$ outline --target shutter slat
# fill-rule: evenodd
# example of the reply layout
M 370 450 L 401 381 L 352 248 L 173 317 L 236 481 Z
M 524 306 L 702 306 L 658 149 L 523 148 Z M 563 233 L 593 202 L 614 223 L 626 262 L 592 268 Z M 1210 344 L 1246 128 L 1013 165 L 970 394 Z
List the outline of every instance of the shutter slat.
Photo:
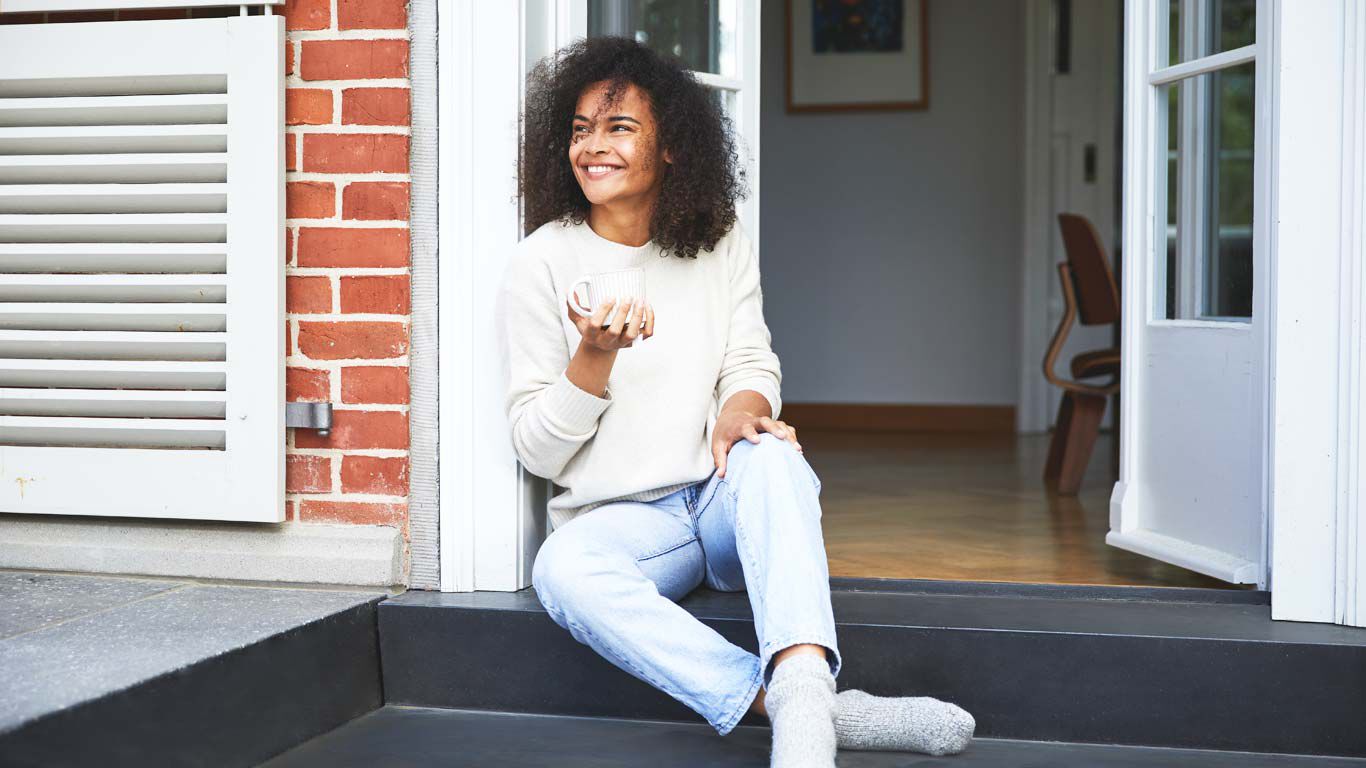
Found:
M 23 274 L 27 277 L 47 273 L 57 276 L 96 273 L 224 273 L 226 269 L 226 243 L 70 243 L 62 242 L 40 243 L 0 243 L 0 273 Z
M 227 215 L 214 213 L 92 214 L 0 214 L 0 240 L 13 243 L 19 242 L 224 242 L 226 238 Z
M 226 333 L 52 331 L 0 330 L 0 357 L 38 359 L 153 360 L 200 361 L 220 361 L 226 358 Z
M 100 303 L 96 302 L 74 303 L 17 303 L 0 303 L 0 329 L 103 331 L 168 331 L 191 332 L 226 330 L 226 306 L 189 303 Z
M 224 418 L 226 410 L 226 393 L 221 391 L 127 390 L 0 388 L 0 415 L 23 416 L 69 416 L 139 418 L 144 417 L 169 418 Z
M 201 275 L 191 274 L 0 274 L 0 302 L 28 302 L 171 303 L 223 303 L 226 299 L 226 274 Z M 0 265 L 4 264 L 4 257 L 0 255 Z
M 0 127 L 28 126 L 149 124 L 206 124 L 227 122 L 227 96 L 223 93 L 34 98 L 0 98 Z
M 227 152 L 186 152 L 182 153 L 144 153 L 0 155 L 0 184 L 41 183 L 163 183 L 227 182 Z
M 29 416 L 0 416 L 0 445 L 25 446 L 104 447 L 145 447 L 223 449 L 226 442 L 222 421 L 193 419 L 141 419 Z
M 190 390 L 223 390 L 226 386 L 226 363 L 207 361 L 115 361 L 93 360 L 39 360 L 0 358 L 0 387 L 42 387 L 108 389 L 114 388 Z
M 28 184 L 0 185 L 0 214 L 154 213 L 196 212 L 201 213 L 226 213 L 227 197 L 226 183 L 143 183 L 139 184 Z
M 225 125 L 91 125 L 85 126 L 8 127 L 0 129 L 0 154 L 57 154 L 167 152 L 227 152 L 227 131 Z

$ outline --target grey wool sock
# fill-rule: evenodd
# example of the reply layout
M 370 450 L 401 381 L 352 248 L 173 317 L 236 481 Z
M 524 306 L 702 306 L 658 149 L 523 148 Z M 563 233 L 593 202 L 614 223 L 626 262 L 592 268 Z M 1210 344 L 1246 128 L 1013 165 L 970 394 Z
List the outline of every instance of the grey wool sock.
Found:
M 838 747 L 855 750 L 886 750 L 918 752 L 936 756 L 956 754 L 964 750 L 971 741 L 975 730 L 975 719 L 961 707 L 929 697 L 881 697 L 856 689 L 847 689 L 836 695 L 836 730 Z
M 834 680 L 827 660 L 817 655 L 795 655 L 777 663 L 766 691 L 765 707 L 772 726 L 771 768 L 834 768 L 837 745 L 834 725 L 836 701 Z

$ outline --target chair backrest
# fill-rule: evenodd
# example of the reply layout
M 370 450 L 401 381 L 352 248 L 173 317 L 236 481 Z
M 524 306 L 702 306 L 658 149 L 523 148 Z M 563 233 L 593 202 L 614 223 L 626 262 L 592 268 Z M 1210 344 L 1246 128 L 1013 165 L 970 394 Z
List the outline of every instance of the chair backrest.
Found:
M 1092 223 L 1084 216 L 1061 212 L 1058 217 L 1068 262 L 1074 278 L 1081 325 L 1111 324 L 1118 321 L 1120 308 L 1118 290 L 1103 244 Z

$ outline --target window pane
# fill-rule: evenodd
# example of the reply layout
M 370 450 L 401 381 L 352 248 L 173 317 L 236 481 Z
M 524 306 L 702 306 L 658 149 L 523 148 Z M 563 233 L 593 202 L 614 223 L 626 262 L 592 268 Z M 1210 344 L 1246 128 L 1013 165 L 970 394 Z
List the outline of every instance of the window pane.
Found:
M 1248 319 L 1252 313 L 1253 256 L 1254 122 L 1255 65 L 1250 63 L 1187 79 L 1163 88 L 1161 103 L 1165 108 L 1167 153 L 1158 177 L 1165 176 L 1160 203 L 1166 206 L 1166 257 L 1157 267 L 1157 313 L 1168 319 Z
M 1255 20 L 1256 0 L 1168 0 L 1165 22 L 1168 27 L 1160 39 L 1165 43 L 1166 53 L 1158 59 L 1171 65 L 1246 46 L 1255 43 Z
M 588 33 L 590 37 L 614 35 L 632 38 L 655 50 L 679 57 L 691 70 L 731 76 L 735 75 L 734 35 L 736 8 L 735 0 L 588 0 Z

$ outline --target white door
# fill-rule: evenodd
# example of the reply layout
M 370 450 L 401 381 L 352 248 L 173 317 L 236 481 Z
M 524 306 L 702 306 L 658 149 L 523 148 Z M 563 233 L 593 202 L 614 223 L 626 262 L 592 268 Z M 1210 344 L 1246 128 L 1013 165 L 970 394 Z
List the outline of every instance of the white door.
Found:
M 1268 52 L 1269 0 L 1127 0 L 1126 11 L 1123 327 L 1121 473 L 1112 498 L 1110 544 L 1235 583 L 1266 584 L 1266 522 L 1268 261 L 1268 79 L 1262 71 Z

